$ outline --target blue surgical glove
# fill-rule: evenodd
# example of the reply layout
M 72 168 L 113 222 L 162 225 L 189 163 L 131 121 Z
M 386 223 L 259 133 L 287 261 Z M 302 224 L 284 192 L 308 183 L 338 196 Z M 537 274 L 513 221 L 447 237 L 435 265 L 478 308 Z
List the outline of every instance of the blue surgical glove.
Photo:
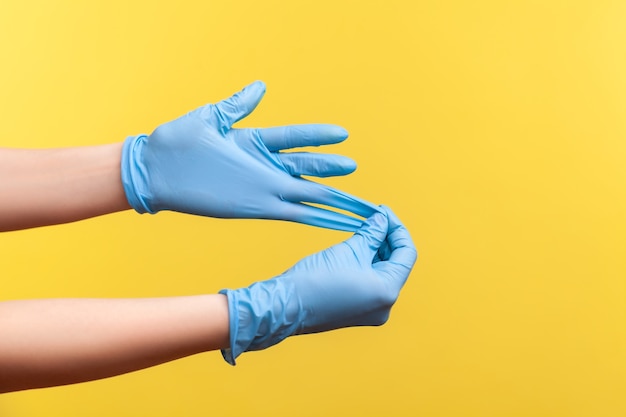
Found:
M 255 82 L 226 100 L 199 108 L 175 120 L 160 126 L 149 136 L 141 135 L 128 138 L 123 145 L 121 172 L 125 192 L 130 205 L 140 213 L 154 213 L 165 210 L 222 218 L 257 218 L 286 220 L 339 230 L 355 231 L 364 221 L 350 215 L 306 204 L 314 203 L 347 211 L 366 218 L 378 210 L 375 205 L 332 188 L 301 178 L 301 175 L 324 177 L 349 174 L 357 167 L 352 160 L 342 156 L 300 152 L 281 153 L 285 149 L 339 143 L 347 137 L 347 133 L 342 127 L 321 124 L 301 125 L 260 129 L 236 129 L 231 126 L 253 111 L 264 95 L 265 85 L 261 82 Z
M 265 349 L 292 335 L 320 332 L 351 326 L 374 326 L 384 324 L 416 260 L 417 253 L 408 231 L 390 210 L 383 208 L 383 213 L 376 213 L 348 240 L 304 259 L 281 275 L 269 280 L 255 283 L 246 288 L 220 291 L 228 298 L 230 334 L 230 348 L 221 350 L 225 360 L 234 366 L 236 359 L 242 352 Z

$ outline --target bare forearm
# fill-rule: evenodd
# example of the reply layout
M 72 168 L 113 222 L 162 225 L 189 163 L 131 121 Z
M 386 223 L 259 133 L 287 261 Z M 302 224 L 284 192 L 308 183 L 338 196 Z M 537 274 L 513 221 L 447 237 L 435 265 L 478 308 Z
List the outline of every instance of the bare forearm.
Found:
M 0 227 L 0 231 L 14 230 L 70 222 L 114 212 L 129 209 L 120 177 L 121 143 L 86 147 L 32 150 L 0 148 Z
M 220 294 L 183 297 L 132 299 L 63 299 L 10 301 L 0 303 L 0 392 L 12 391 L 69 384 L 104 378 L 141 369 L 202 352 L 228 347 L 228 311 L 226 298 Z

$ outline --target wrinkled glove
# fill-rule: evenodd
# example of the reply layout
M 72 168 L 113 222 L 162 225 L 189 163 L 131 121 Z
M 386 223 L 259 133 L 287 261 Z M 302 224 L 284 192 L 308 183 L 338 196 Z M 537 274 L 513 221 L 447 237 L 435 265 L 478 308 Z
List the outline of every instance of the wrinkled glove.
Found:
M 383 208 L 384 213 L 376 213 L 348 240 L 304 259 L 281 275 L 269 280 L 255 283 L 246 288 L 220 291 L 228 298 L 230 337 L 230 348 L 221 350 L 225 360 L 234 366 L 236 358 L 243 352 L 265 349 L 292 335 L 320 332 L 351 326 L 372 326 L 384 324 L 416 260 L 417 253 L 408 231 L 390 210 Z
M 264 95 L 265 85 L 261 82 L 255 82 L 226 100 L 199 108 L 175 120 L 160 126 L 149 136 L 143 135 L 130 137 L 125 141 L 122 153 L 121 174 L 125 192 L 130 205 L 139 213 L 154 213 L 165 210 L 222 218 L 256 218 L 285 220 L 338 230 L 355 231 L 364 220 L 349 215 L 305 204 L 314 203 L 347 211 L 366 218 L 378 210 L 375 205 L 332 188 L 301 178 L 301 175 L 324 177 L 350 174 L 356 167 L 354 161 L 342 156 L 300 152 L 281 153 L 282 150 L 306 146 L 316 146 L 337 143 L 346 139 L 347 133 L 343 128 L 332 125 L 316 124 L 256 129 L 236 129 L 231 126 L 252 112 Z

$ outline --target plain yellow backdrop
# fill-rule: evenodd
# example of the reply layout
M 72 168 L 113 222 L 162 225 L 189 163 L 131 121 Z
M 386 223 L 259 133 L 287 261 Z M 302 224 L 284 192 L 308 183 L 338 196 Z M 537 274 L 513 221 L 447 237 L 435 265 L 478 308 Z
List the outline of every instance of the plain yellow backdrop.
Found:
M 1 416 L 443 416 L 626 416 L 626 4 L 622 1 L 459 1 L 443 0 L 329 1 L 29 1 L 3 0 L 0 4 L 0 145 L 14 147 L 57 147 L 107 143 L 145 132 L 198 106 L 225 98 L 256 78 L 266 82 L 268 91 L 258 110 L 240 125 L 263 126 L 315 122 L 339 123 L 351 132 L 347 142 L 320 150 L 351 155 L 360 166 L 352 176 L 323 181 L 395 210 L 411 232 L 421 256 L 385 327 L 352 329 L 292 338 L 266 351 L 244 354 L 233 369 L 215 351 L 117 378 L 77 385 L 0 396 Z M 77 223 L 0 235 L 2 299 L 53 297 L 135 297 L 209 293 L 275 276 L 304 256 L 347 238 L 348 234 L 281 222 L 208 219 L 165 212 L 154 216 L 126 212 Z

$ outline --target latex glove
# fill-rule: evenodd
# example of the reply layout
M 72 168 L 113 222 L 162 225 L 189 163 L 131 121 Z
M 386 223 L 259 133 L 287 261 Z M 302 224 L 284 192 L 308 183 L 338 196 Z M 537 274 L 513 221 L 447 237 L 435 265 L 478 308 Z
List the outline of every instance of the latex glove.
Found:
M 236 129 L 231 126 L 252 112 L 264 95 L 266 85 L 257 81 L 226 100 L 199 108 L 175 120 L 160 126 L 149 136 L 143 135 L 128 138 L 123 145 L 121 172 L 124 187 L 129 204 L 140 213 L 155 213 L 162 210 L 170 210 L 192 214 L 224 218 L 258 218 L 287 220 L 334 229 L 354 231 L 362 224 L 363 220 L 341 213 L 305 204 L 303 202 L 315 203 L 340 209 L 365 217 L 372 215 L 377 209 L 375 205 L 332 188 L 303 179 L 301 174 L 322 177 L 348 174 L 357 167 L 351 159 L 341 156 L 301 152 L 281 153 L 282 150 L 306 146 L 316 146 L 341 142 L 348 136 L 342 127 L 322 124 L 300 125 L 259 129 Z
M 242 289 L 220 291 L 228 297 L 230 332 L 230 349 L 221 350 L 225 360 L 234 366 L 237 357 L 243 352 L 263 349 L 273 345 L 292 335 L 319 332 L 350 326 L 381 325 L 387 321 L 390 311 L 416 260 L 417 253 L 408 231 L 390 210 L 383 208 L 384 213 L 376 213 L 348 240 L 304 259 L 278 277 L 257 283 Z

